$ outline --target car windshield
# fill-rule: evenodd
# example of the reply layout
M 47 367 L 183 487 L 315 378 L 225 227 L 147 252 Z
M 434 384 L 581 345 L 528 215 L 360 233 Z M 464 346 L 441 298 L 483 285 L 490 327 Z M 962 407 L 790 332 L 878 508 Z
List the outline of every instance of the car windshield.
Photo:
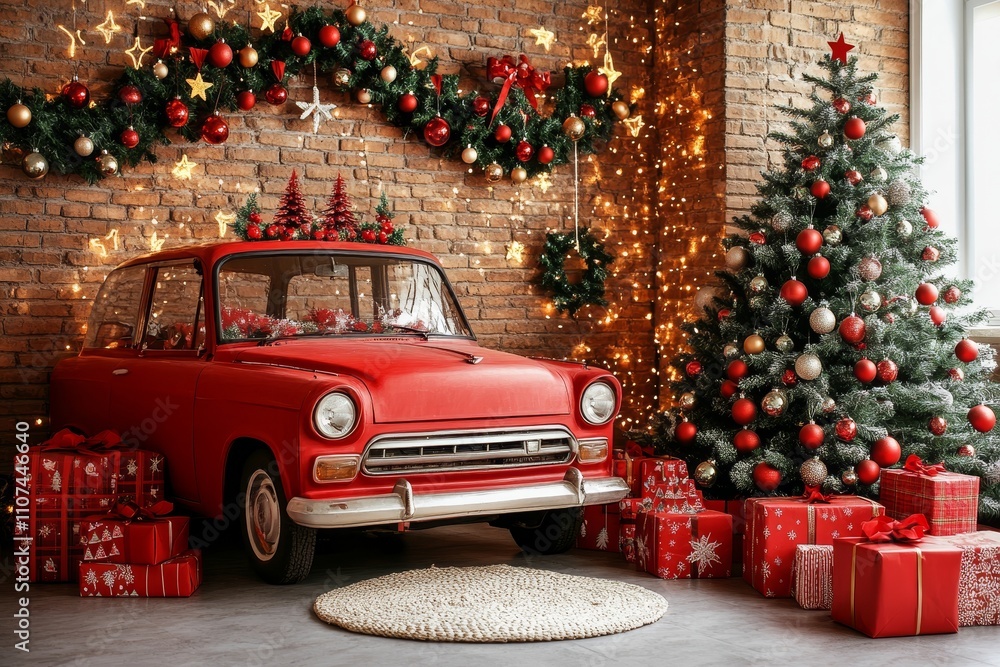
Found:
M 304 251 L 237 256 L 224 260 L 218 271 L 217 312 L 221 342 L 307 336 L 369 335 L 373 336 L 407 334 L 471 337 L 471 331 L 439 268 L 431 263 L 404 256 L 378 255 Z

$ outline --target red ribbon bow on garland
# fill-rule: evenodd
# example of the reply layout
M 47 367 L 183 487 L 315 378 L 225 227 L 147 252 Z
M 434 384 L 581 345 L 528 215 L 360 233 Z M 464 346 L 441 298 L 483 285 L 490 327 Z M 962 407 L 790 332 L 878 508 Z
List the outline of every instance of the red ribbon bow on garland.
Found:
M 531 65 L 526 55 L 521 54 L 516 64 L 512 56 L 508 55 L 501 58 L 489 57 L 487 63 L 487 73 L 489 79 L 498 84 L 503 84 L 490 120 L 491 126 L 502 108 L 509 94 L 510 88 L 515 84 L 522 89 L 532 108 L 537 109 L 537 103 L 536 94 L 542 94 L 551 84 L 551 74 L 547 72 L 539 72 Z
M 925 464 L 919 456 L 912 454 L 908 456 L 903 468 L 908 471 L 933 477 L 942 472 L 947 472 L 942 463 L 931 465 Z
M 819 503 L 830 503 L 831 499 L 831 494 L 823 494 L 819 485 L 806 485 L 802 498 L 805 501 L 810 504 Z
M 898 522 L 884 515 L 861 524 L 862 532 L 870 542 L 912 542 L 921 540 L 930 526 L 924 514 L 914 514 Z
M 152 520 L 170 514 L 173 510 L 173 503 L 163 500 L 144 508 L 132 501 L 118 502 L 109 512 L 109 518 L 118 518 L 128 521 L 133 521 Z
M 170 32 L 170 38 L 160 38 L 154 40 L 154 55 L 158 58 L 162 59 L 171 55 L 172 50 L 180 46 L 181 40 L 178 22 L 174 20 L 167 20 Z

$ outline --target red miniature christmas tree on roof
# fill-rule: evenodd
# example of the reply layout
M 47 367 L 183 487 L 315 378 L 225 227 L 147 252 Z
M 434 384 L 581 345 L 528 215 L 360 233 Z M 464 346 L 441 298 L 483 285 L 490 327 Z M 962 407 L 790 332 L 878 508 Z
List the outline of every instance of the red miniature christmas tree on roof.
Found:
M 347 194 L 344 179 L 338 174 L 333 191 L 328 201 L 328 205 L 323 214 L 321 226 L 326 239 L 334 241 L 339 239 L 350 240 L 356 240 L 359 228 L 359 224 L 352 211 L 350 200 Z
M 266 229 L 267 237 L 271 239 L 291 240 L 297 237 L 309 238 L 312 224 L 312 216 L 307 209 L 299 185 L 297 174 L 294 169 L 284 192 L 272 224 Z

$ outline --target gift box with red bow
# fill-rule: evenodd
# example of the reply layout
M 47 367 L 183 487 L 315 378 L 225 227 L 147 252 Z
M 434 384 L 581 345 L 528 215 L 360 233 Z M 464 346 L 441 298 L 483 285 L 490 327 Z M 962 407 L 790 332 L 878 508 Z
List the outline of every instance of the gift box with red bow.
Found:
M 962 550 L 959 596 L 959 626 L 992 625 L 1000 625 L 1000 533 L 991 530 L 936 538 L 937 541 L 951 545 Z
M 620 551 L 619 540 L 620 527 L 619 522 L 619 503 L 612 504 L 584 506 L 583 519 L 576 542 L 576 548 L 616 552 Z
M 637 568 L 665 579 L 694 578 L 722 578 L 731 576 L 732 560 L 732 517 L 727 514 L 707 510 L 696 513 L 639 512 L 636 522 L 635 544 Z
M 201 583 L 200 551 L 189 550 L 171 559 L 155 565 L 126 564 L 103 562 L 85 562 L 79 564 L 79 589 L 81 597 L 190 597 Z
M 857 496 L 833 496 L 826 499 L 797 497 L 750 498 L 746 502 L 746 529 L 744 537 L 743 578 L 762 594 L 768 597 L 790 597 L 793 565 L 796 547 L 801 544 L 832 544 L 835 538 L 861 536 L 861 523 L 884 513 L 879 503 Z
M 173 508 L 172 502 L 162 501 L 148 508 L 141 508 L 133 503 L 118 503 L 109 514 L 92 516 L 81 522 L 80 533 L 84 551 L 83 562 L 99 561 L 151 565 L 159 564 L 176 556 L 187 550 L 188 543 L 189 521 L 188 517 L 166 516 Z
M 916 515 L 900 522 L 884 516 L 865 523 L 863 528 L 864 536 L 834 540 L 834 578 L 832 610 L 833 619 L 872 637 L 908 636 L 957 632 L 959 621 L 958 611 L 960 566 L 963 554 L 958 547 L 932 537 L 922 538 L 928 524 L 924 517 Z
M 796 548 L 793 569 L 792 596 L 802 609 L 829 610 L 832 604 L 832 593 L 833 545 L 798 545 Z
M 927 465 L 917 455 L 909 455 L 902 469 L 883 469 L 880 478 L 880 501 L 885 507 L 887 516 L 898 519 L 918 513 L 926 516 L 930 525 L 929 534 L 940 536 L 976 531 L 978 507 L 979 477 L 949 472 L 941 464 Z

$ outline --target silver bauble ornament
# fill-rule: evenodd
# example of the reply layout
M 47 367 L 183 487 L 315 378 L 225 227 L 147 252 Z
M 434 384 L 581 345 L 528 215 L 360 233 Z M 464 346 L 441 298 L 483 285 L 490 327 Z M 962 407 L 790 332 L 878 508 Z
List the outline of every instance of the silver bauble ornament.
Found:
M 794 348 L 794 340 L 786 334 L 782 334 L 775 340 L 775 346 L 778 351 L 785 353 L 792 351 Z
M 880 166 L 876 166 L 870 173 L 870 179 L 874 182 L 883 182 L 887 179 L 888 175 L 885 169 Z
M 516 166 L 511 170 L 510 175 L 512 182 L 518 184 L 522 183 L 526 180 L 528 176 L 527 172 L 525 168 L 520 166 Z
M 772 217 L 770 223 L 772 228 L 776 231 L 783 232 L 789 228 L 793 220 L 792 215 L 786 211 L 780 211 L 773 216 Z
M 901 142 L 898 136 L 894 135 L 890 135 L 881 139 L 876 143 L 876 147 L 886 153 L 894 156 L 901 152 L 902 148 Z
M 161 61 L 157 61 L 153 67 L 153 72 L 156 78 L 160 80 L 164 79 L 169 73 L 169 69 L 167 65 Z
M 679 398 L 678 403 L 679 407 L 684 410 L 689 410 L 694 407 L 696 400 L 695 394 L 692 392 L 684 392 Z
M 740 355 L 741 351 L 738 345 L 734 343 L 727 343 L 723 349 L 723 355 L 727 360 L 731 360 L 736 358 Z
M 812 311 L 809 318 L 809 324 L 813 331 L 818 334 L 826 334 L 833 331 L 837 324 L 835 314 L 828 307 L 822 306 Z
M 111 176 L 117 173 L 119 168 L 119 164 L 116 158 L 103 149 L 101 154 L 97 159 L 99 168 L 102 174 L 106 176 Z
M 397 72 L 396 68 L 391 65 L 387 65 L 381 70 L 380 75 L 381 79 L 386 83 L 390 83 L 394 82 L 397 77 Z
M 46 158 L 41 154 L 37 152 L 32 152 L 24 157 L 22 163 L 22 170 L 30 179 L 41 179 L 49 172 L 49 165 Z
M 749 262 L 749 252 L 742 246 L 734 246 L 727 251 L 725 258 L 726 266 L 732 271 L 739 271 L 746 267 Z
M 695 469 L 693 477 L 697 484 L 706 488 L 713 486 L 717 480 L 718 472 L 715 461 L 710 459 L 700 463 Z
M 820 408 L 823 413 L 828 414 L 833 413 L 836 409 L 837 405 L 835 401 L 832 397 L 827 396 L 822 400 Z
M 767 279 L 762 275 L 758 275 L 750 280 L 749 287 L 750 291 L 758 294 L 767 290 L 769 285 Z
M 371 103 L 372 99 L 371 93 L 368 89 L 362 88 L 357 91 L 356 95 L 356 99 L 359 103 L 363 104 L 367 104 Z
M 795 362 L 795 372 L 802 380 L 813 380 L 819 377 L 823 370 L 822 362 L 816 354 L 809 353 L 805 353 L 798 356 Z
M 826 479 L 828 472 L 827 468 L 823 461 L 817 457 L 812 457 L 804 462 L 800 468 L 800 476 L 804 484 L 808 486 L 820 486 Z
M 869 256 L 863 258 L 859 263 L 859 274 L 862 280 L 869 282 L 877 280 L 881 276 L 883 267 L 880 261 L 874 257 Z
M 836 225 L 828 225 L 823 231 L 824 242 L 828 245 L 833 246 L 839 246 L 843 239 L 843 234 L 841 228 Z
M 829 148 L 833 146 L 835 139 L 833 135 L 829 131 L 826 130 L 819 136 L 817 141 L 818 145 L 822 148 Z
M 867 312 L 875 312 L 882 306 L 882 298 L 876 291 L 864 291 L 859 298 L 859 303 L 862 309 Z
M 888 186 L 887 194 L 889 203 L 894 206 L 905 206 L 909 204 L 912 198 L 912 193 L 910 185 L 905 181 L 901 179 L 896 179 Z
M 89 157 L 93 152 L 95 147 L 93 141 L 88 137 L 82 134 L 74 143 L 74 150 L 80 157 Z
M 471 145 L 462 151 L 461 157 L 464 163 L 469 164 L 475 163 L 478 158 L 478 152 Z
M 913 228 L 912 224 L 908 220 L 902 219 L 897 223 L 896 227 L 896 231 L 900 236 L 904 238 L 908 237 L 912 234 Z
M 788 407 L 788 397 L 786 393 L 779 389 L 773 389 L 762 398 L 761 407 L 765 414 L 774 417 L 782 415 Z
M 853 467 L 844 471 L 841 476 L 841 480 L 845 486 L 855 486 L 858 480 L 857 473 Z

